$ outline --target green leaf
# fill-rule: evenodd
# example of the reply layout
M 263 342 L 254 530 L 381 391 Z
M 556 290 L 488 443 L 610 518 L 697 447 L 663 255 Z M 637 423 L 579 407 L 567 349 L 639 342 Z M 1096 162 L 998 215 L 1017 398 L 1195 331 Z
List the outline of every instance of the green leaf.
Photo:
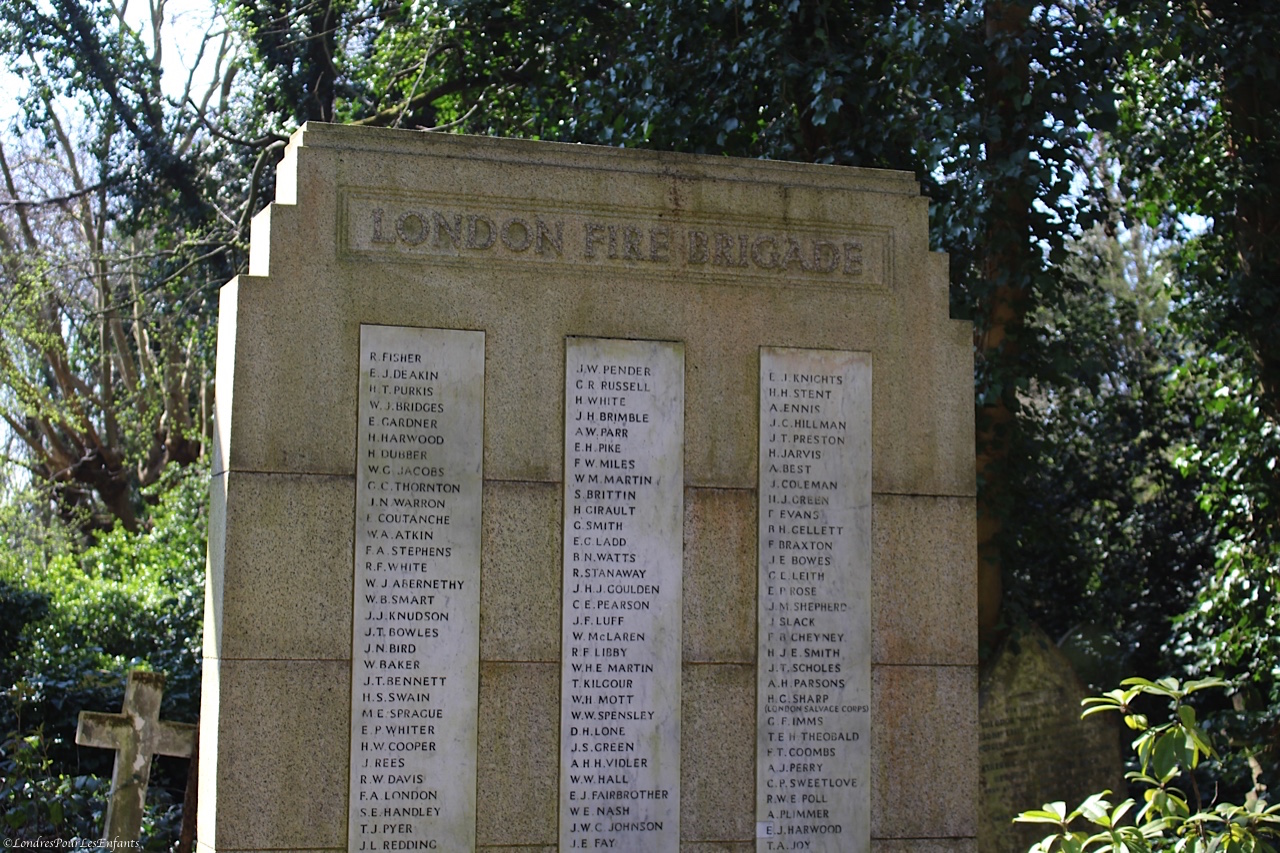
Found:
M 1201 756 L 1216 758 L 1218 754 L 1209 741 L 1203 729 L 1197 726 L 1186 729 L 1188 740 L 1187 746 L 1189 750 L 1194 749 L 1195 753 L 1189 760 L 1192 767 L 1197 767 Z
M 1030 810 L 1018 814 L 1013 818 L 1013 822 L 1022 823 L 1039 823 L 1058 824 L 1062 823 L 1062 818 L 1052 813 L 1041 810 Z
M 1082 803 L 1077 812 L 1091 822 L 1104 827 L 1111 827 L 1109 812 L 1110 804 L 1104 797 L 1111 792 L 1106 791 L 1091 796 Z
M 1143 774 L 1149 773 L 1153 752 L 1159 733 L 1153 729 L 1148 729 L 1138 736 L 1133 743 L 1133 747 L 1139 758 Z
M 1063 823 L 1066 819 L 1066 805 L 1064 801 L 1058 801 L 1044 804 L 1042 809 L 1023 812 L 1013 819 L 1016 822 L 1041 823 Z
M 1189 694 L 1203 689 L 1216 687 L 1229 688 L 1232 686 L 1230 681 L 1217 677 L 1209 677 L 1209 678 L 1187 681 L 1183 686 L 1186 693 Z
M 1186 739 L 1176 729 L 1165 733 L 1156 739 L 1151 759 L 1151 773 L 1163 781 L 1177 774 L 1183 754 L 1183 749 Z
M 1119 826 L 1125 815 L 1135 806 L 1135 800 L 1128 798 L 1116 806 L 1110 814 L 1110 826 Z

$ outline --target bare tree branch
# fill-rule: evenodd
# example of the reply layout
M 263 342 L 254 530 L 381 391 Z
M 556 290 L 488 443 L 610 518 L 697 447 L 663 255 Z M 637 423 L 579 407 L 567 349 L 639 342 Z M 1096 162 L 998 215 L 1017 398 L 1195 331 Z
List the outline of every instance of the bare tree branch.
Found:
M 18 198 L 0 199 L 0 208 L 27 208 L 53 206 L 64 206 L 70 202 L 79 200 L 85 196 L 94 194 L 109 187 L 108 182 L 98 182 L 69 192 L 58 195 L 40 199 L 26 199 Z

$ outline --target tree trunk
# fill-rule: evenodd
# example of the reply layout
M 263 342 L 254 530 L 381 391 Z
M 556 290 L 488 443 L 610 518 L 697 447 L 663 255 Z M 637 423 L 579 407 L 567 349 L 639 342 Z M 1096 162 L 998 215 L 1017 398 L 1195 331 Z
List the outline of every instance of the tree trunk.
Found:
M 986 37 L 985 104 L 988 132 L 986 143 L 986 176 L 990 203 L 983 248 L 984 291 L 975 320 L 975 346 L 980 375 L 979 400 L 976 415 L 976 472 L 978 480 L 978 574 L 980 643 L 993 648 L 998 639 L 1003 586 L 1000 537 L 1008 501 L 1007 463 L 1011 438 L 1017 427 L 1016 379 L 1022 374 L 1019 368 L 1021 337 L 1030 301 L 1030 274 L 1034 265 L 1030 243 L 1031 194 L 1024 171 L 1028 144 L 1022 98 L 1029 86 L 1029 65 L 1023 37 L 1030 21 L 1030 4 L 1024 0 L 997 0 L 986 3 L 984 24 Z

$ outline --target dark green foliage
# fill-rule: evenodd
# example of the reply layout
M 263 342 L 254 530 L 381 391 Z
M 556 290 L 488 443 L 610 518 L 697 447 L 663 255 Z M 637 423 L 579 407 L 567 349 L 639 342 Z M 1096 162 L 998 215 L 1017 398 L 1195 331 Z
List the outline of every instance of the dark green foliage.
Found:
M 5 739 L 0 750 L 0 802 L 4 807 L 2 830 L 7 838 L 37 839 L 41 838 L 88 839 L 101 837 L 110 777 L 82 775 L 72 776 L 55 771 L 47 751 L 48 743 L 40 730 L 25 737 L 12 737 Z
M 253 49 L 255 64 L 268 75 L 269 84 L 262 93 L 262 104 L 268 115 L 284 125 L 297 125 L 310 121 L 332 121 L 344 46 L 340 42 L 353 17 L 369 14 L 369 10 L 358 8 L 356 3 L 339 0 L 306 0 L 302 2 L 275 0 L 271 2 L 234 3 L 234 10 L 245 37 Z
M 1251 350 L 1255 364 L 1240 366 L 1255 372 L 1264 393 L 1261 402 L 1272 421 L 1280 415 L 1280 207 L 1280 101 L 1275 96 L 1280 80 L 1280 8 L 1275 4 L 1211 0 L 1202 4 L 1173 0 L 1160 4 L 1121 4 L 1144 39 L 1128 63 L 1122 126 L 1117 134 L 1137 213 L 1173 232 L 1182 213 L 1196 213 L 1210 218 L 1208 233 L 1196 242 L 1186 268 L 1196 320 L 1217 350 L 1225 337 L 1233 337 Z
M 1199 503 L 1212 525 L 1216 541 L 1214 561 L 1202 577 L 1190 607 L 1177 619 L 1171 645 L 1184 666 L 1229 674 L 1242 686 L 1237 708 L 1213 721 L 1239 741 L 1261 744 L 1255 768 L 1235 767 L 1237 775 L 1256 774 L 1256 781 L 1276 791 L 1280 786 L 1280 763 L 1276 745 L 1280 742 L 1280 569 L 1280 506 L 1276 467 L 1280 457 L 1280 428 L 1265 415 L 1264 395 L 1252 371 L 1243 371 L 1218 353 L 1202 352 L 1176 376 L 1177 387 L 1196 397 L 1197 437 L 1183 447 L 1175 462 L 1200 484 Z
M 1256 769 L 1263 781 L 1277 782 L 1276 742 L 1280 741 L 1280 631 L 1280 436 L 1280 129 L 1280 6 L 1274 3 L 1169 0 L 1163 3 L 1121 3 L 1124 21 L 1138 36 L 1125 68 L 1119 125 L 1114 135 L 1132 218 L 1147 221 L 1181 244 L 1173 319 L 1192 348 L 1171 381 L 1172 392 L 1197 401 L 1192 417 L 1195 432 L 1174 457 L 1179 468 L 1200 482 L 1199 503 L 1212 522 L 1216 541 L 1215 562 L 1203 574 L 1193 604 L 1178 621 L 1175 647 L 1189 668 L 1231 676 L 1245 686 L 1242 715 L 1252 715 L 1253 741 L 1266 745 Z M 1205 217 L 1203 233 L 1187 236 L 1187 213 Z
M 41 603 L 0 662 L 4 691 L 0 714 L 0 731 L 6 733 L 0 755 L 0 810 L 7 814 L 15 831 L 93 837 L 101 831 L 100 809 L 114 758 L 112 751 L 75 746 L 75 733 L 80 710 L 118 712 L 128 669 L 141 666 L 167 674 L 161 718 L 194 723 L 198 716 L 205 537 L 205 469 L 198 465 L 167 481 L 146 533 L 129 533 L 118 526 L 78 554 L 69 549 L 55 551 L 42 569 L 16 562 L 11 553 L 0 556 L 0 578 L 15 598 Z M 158 761 L 150 787 L 148 829 L 161 845 L 177 831 L 187 762 Z M 82 832 L 85 822 L 97 821 L 97 830 Z
M 0 626 L 0 660 L 10 660 L 18 650 L 19 638 L 26 626 L 43 618 L 48 613 L 48 596 L 42 593 L 20 588 L 0 578 L 0 611 L 6 615 Z
M 1068 283 L 1052 308 L 1039 311 L 1030 324 L 1044 340 L 1038 377 L 1025 396 L 1026 423 L 1011 461 L 1021 475 L 1012 489 L 1019 511 L 1011 516 L 1009 604 L 1018 612 L 1030 614 L 1053 636 L 1061 638 L 1072 632 L 1106 637 L 1112 648 L 1097 662 L 1102 672 L 1167 672 L 1180 662 L 1170 653 L 1171 619 L 1190 605 L 1197 585 L 1213 558 L 1213 526 L 1196 501 L 1203 483 L 1176 463 L 1182 448 L 1199 436 L 1194 421 L 1199 402 L 1195 394 L 1170 386 L 1169 378 L 1189 356 L 1187 342 L 1170 327 L 1161 282 L 1169 271 L 1148 257 L 1135 260 L 1119 241 L 1099 229 L 1075 245 L 1065 268 Z M 1130 234 L 1130 242 L 1142 245 L 1138 235 Z

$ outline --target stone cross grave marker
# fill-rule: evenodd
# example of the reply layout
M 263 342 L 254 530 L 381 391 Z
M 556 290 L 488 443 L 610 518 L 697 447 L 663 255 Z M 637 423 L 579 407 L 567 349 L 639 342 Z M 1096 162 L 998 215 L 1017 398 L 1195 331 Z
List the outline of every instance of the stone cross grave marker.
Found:
M 162 673 L 134 670 L 129 673 L 121 714 L 81 711 L 76 737 L 77 745 L 116 750 L 104 835 L 104 841 L 130 841 L 139 838 L 143 811 L 153 756 L 157 754 L 189 758 L 194 751 L 196 726 L 192 724 L 160 721 L 159 714 L 165 679 Z

